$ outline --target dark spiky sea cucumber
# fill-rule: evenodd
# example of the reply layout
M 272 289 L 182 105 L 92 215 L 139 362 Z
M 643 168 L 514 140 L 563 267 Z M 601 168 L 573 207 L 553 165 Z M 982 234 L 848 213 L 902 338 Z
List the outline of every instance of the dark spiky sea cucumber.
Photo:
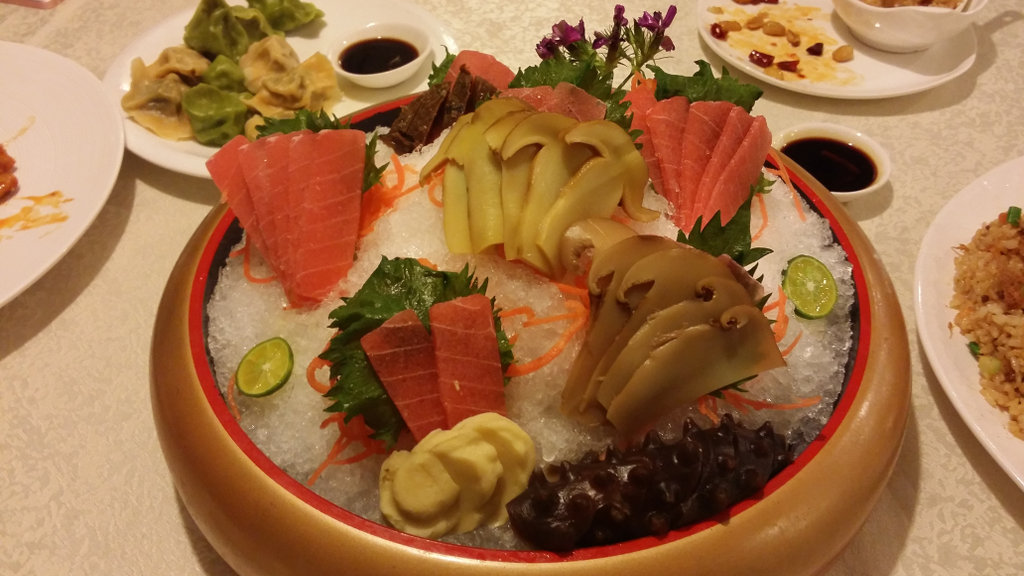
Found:
M 719 426 L 703 429 L 690 418 L 684 423 L 682 439 L 667 444 L 655 431 L 648 434 L 640 445 L 621 450 L 613 447 L 600 452 L 590 452 L 577 463 L 567 463 L 534 471 L 526 490 L 507 505 L 511 527 L 519 537 L 533 547 L 562 553 L 583 547 L 611 544 L 650 535 L 662 536 L 673 530 L 710 517 L 761 490 L 769 479 L 794 460 L 793 449 L 768 421 L 756 429 L 749 429 L 735 422 L 731 415 L 723 415 Z

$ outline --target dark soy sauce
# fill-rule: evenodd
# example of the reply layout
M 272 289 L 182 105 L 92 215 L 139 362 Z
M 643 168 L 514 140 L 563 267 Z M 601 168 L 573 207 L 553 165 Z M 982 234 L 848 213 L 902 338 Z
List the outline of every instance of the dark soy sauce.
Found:
M 864 152 L 850 144 L 823 137 L 810 137 L 797 140 L 783 146 L 780 151 L 806 170 L 831 192 L 849 192 L 862 189 L 873 183 L 877 175 L 877 169 L 871 158 Z
M 355 74 L 377 74 L 398 68 L 416 59 L 419 54 L 417 49 L 409 43 L 402 40 L 390 38 L 376 38 L 357 42 L 344 49 L 339 58 L 339 64 L 344 71 Z

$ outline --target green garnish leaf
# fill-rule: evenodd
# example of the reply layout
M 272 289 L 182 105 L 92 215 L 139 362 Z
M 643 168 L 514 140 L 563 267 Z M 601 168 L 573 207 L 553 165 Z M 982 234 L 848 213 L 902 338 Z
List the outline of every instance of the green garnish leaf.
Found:
M 375 165 L 376 150 L 376 146 L 378 142 L 378 135 L 373 133 L 365 148 L 364 165 L 363 186 L 362 191 L 365 192 L 375 185 L 380 182 L 389 164 L 390 163 L 386 162 L 380 166 Z
M 1010 206 L 1007 211 L 1007 223 L 1015 227 L 1019 227 L 1021 218 L 1022 211 L 1020 207 L 1014 206 Z
M 435 271 L 410 258 L 384 258 L 362 287 L 353 296 L 343 299 L 343 304 L 330 313 L 331 327 L 339 330 L 320 357 L 331 362 L 331 380 L 335 383 L 325 396 L 334 401 L 327 411 L 346 413 L 346 421 L 361 414 L 367 425 L 374 430 L 373 437 L 382 440 L 389 447 L 394 444 L 405 425 L 399 413 L 380 382 L 360 344 L 360 339 L 400 311 L 412 309 L 429 329 L 429 309 L 434 304 L 469 295 L 486 293 L 486 280 L 481 282 L 465 267 L 459 272 Z M 513 362 L 512 348 L 495 310 L 494 318 L 503 371 Z
M 671 74 L 654 65 L 649 65 L 648 69 L 653 72 L 656 83 L 655 97 L 660 100 L 679 95 L 684 96 L 692 102 L 704 100 L 713 101 L 728 101 L 742 107 L 750 113 L 756 101 L 763 94 L 763 90 L 755 85 L 742 83 L 731 76 L 726 68 L 722 68 L 721 78 L 716 77 L 709 63 L 702 60 L 697 60 L 698 71 L 693 76 L 686 76 Z
M 439 64 L 432 63 L 432 67 L 431 72 L 428 76 L 428 86 L 431 87 L 442 83 L 450 68 L 455 58 L 455 54 L 450 53 L 447 46 L 444 46 L 446 55 Z
M 347 127 L 347 124 L 343 124 L 337 117 L 324 111 L 314 112 L 307 109 L 301 109 L 296 112 L 294 117 L 281 119 L 266 117 L 263 125 L 257 127 L 258 137 L 265 137 L 273 134 L 294 132 L 302 130 L 310 130 L 314 132 L 329 129 L 339 129 Z
M 750 230 L 751 207 L 754 189 L 751 194 L 730 221 L 723 226 L 721 222 L 721 213 L 717 212 L 706 225 L 702 225 L 701 218 L 697 219 L 688 237 L 681 229 L 677 236 L 677 241 L 687 244 L 716 256 L 726 254 L 742 266 L 749 266 L 773 251 L 767 248 L 751 246 L 752 240 Z

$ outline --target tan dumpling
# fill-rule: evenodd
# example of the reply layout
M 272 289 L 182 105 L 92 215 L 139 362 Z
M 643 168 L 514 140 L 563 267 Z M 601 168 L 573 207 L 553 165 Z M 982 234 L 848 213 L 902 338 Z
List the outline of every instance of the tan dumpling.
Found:
M 162 138 L 179 140 L 193 137 L 189 119 L 182 106 L 182 96 L 190 87 L 176 74 L 167 74 L 161 77 L 153 77 L 144 63 L 139 57 L 132 61 L 131 70 L 132 81 L 130 90 L 122 97 L 121 105 L 133 120 Z
M 290 117 L 295 110 L 306 109 L 317 111 L 333 106 L 341 97 L 334 70 L 326 56 L 318 52 L 292 70 L 281 74 L 265 77 L 259 90 L 250 98 L 245 100 L 246 104 L 264 116 L 273 117 Z
M 146 74 L 151 78 L 161 78 L 173 73 L 181 77 L 189 84 L 193 85 L 199 82 L 202 75 L 210 65 L 210 61 L 201 54 L 183 45 L 165 48 L 155 61 L 146 67 Z
M 243 71 L 246 89 L 253 93 L 258 92 L 265 78 L 276 76 L 290 71 L 300 66 L 300 61 L 296 53 L 282 35 L 271 35 L 252 44 L 247 51 L 239 60 L 239 65 Z

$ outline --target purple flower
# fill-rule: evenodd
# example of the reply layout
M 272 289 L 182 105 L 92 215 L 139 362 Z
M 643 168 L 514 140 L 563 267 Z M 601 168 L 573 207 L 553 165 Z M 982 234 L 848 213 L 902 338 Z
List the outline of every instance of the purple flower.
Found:
M 558 53 L 559 47 L 555 40 L 549 37 L 545 37 L 537 44 L 536 49 L 537 54 L 543 61 L 554 57 Z
M 628 25 L 628 21 L 624 15 L 625 11 L 625 7 L 620 4 L 615 6 L 614 10 L 613 19 L 613 26 L 618 27 L 623 27 Z
M 611 39 L 605 34 L 600 32 L 595 32 L 595 38 L 592 44 L 592 48 L 596 50 L 607 46 L 611 43 Z
M 560 46 L 566 47 L 574 43 L 585 39 L 585 30 L 582 18 L 576 26 L 571 26 L 564 20 L 552 26 L 552 33 L 550 37 Z
M 664 32 L 672 22 L 676 14 L 676 9 L 675 5 L 671 5 L 663 18 L 662 12 L 656 11 L 652 14 L 646 11 L 643 14 L 636 22 L 639 26 L 656 34 Z
M 664 36 L 660 44 L 660 48 L 665 51 L 673 51 L 675 48 L 673 41 L 668 36 Z

